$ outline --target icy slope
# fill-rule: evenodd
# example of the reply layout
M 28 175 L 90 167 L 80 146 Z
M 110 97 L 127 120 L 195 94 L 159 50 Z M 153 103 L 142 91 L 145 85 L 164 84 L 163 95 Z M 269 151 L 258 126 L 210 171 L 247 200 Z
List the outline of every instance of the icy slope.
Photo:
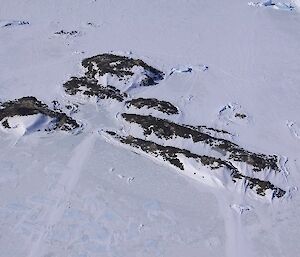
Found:
M 297 256 L 300 219 L 299 195 L 295 187 L 299 185 L 300 122 L 299 115 L 300 18 L 297 9 L 273 8 L 274 4 L 249 6 L 248 1 L 172 1 L 110 0 L 20 1 L 14 0 L 1 3 L 0 14 L 0 93 L 1 97 L 0 206 L 0 256 L 225 256 Z M 15 104 L 29 96 L 38 105 L 33 108 L 16 108 Z M 64 130 L 64 124 L 69 124 L 68 134 Z M 112 55 L 121 56 L 110 62 Z M 7 111 L 6 106 L 12 107 L 13 112 Z

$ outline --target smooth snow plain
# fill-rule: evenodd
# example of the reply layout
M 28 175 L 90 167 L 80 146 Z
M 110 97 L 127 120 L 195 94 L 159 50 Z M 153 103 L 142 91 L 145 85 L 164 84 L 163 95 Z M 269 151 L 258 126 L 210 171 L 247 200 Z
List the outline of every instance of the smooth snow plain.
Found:
M 79 111 L 71 116 L 85 125 L 82 133 L 74 134 L 56 131 L 49 133 L 37 131 L 36 126 L 46 126 L 49 121 L 41 117 L 25 119 L 12 118 L 14 123 L 23 125 L 11 133 L 0 128 L 0 256 L 11 257 L 96 257 L 100 256 L 123 257 L 129 256 L 188 257 L 224 256 L 231 257 L 290 257 L 299 255 L 300 217 L 300 200 L 297 188 L 300 182 L 300 115 L 300 28 L 300 17 L 295 0 L 291 4 L 297 8 L 287 10 L 265 6 L 250 7 L 247 1 L 232 0 L 228 1 L 176 0 L 171 1 L 117 0 L 13 0 L 0 2 L 0 102 L 33 95 L 49 105 L 55 99 L 62 105 L 77 103 Z M 204 125 L 230 131 L 236 143 L 252 151 L 281 156 L 286 176 L 285 186 L 290 191 L 287 198 L 272 201 L 221 187 L 212 187 L 181 174 L 168 166 L 110 142 L 100 131 L 107 128 L 122 129 L 118 119 L 112 116 L 117 105 L 72 98 L 65 94 L 62 85 L 71 77 L 83 73 L 80 63 L 84 58 L 108 52 L 139 58 L 164 72 L 167 76 L 159 84 L 145 89 L 127 88 L 132 96 L 144 96 L 167 100 L 178 106 L 181 112 L 175 121 L 183 124 Z M 233 108 L 247 114 L 247 119 L 241 121 L 232 115 Z M 56 33 L 64 30 L 71 33 Z

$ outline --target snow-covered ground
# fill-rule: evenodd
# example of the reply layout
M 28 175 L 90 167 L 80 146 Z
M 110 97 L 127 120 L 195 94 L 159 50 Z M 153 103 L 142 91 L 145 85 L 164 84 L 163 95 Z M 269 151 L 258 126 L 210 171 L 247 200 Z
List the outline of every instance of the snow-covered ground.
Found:
M 221 256 L 234 257 L 290 257 L 299 255 L 300 217 L 300 200 L 297 188 L 300 182 L 300 69 L 300 1 L 272 1 L 250 2 L 246 0 L 217 1 L 187 0 L 158 1 L 136 0 L 11 0 L 0 2 L 0 154 L 0 257 L 92 257 L 96 256 L 177 257 Z M 85 59 L 106 53 L 143 60 L 121 70 L 126 76 L 103 74 L 94 59 Z M 41 102 L 27 103 L 11 111 L 11 101 L 32 95 Z M 258 156 L 263 160 L 276 159 L 276 165 L 267 166 L 252 160 Z M 137 119 L 148 119 L 154 116 L 156 123 L 148 127 Z M 208 165 L 199 161 L 204 155 L 216 161 Z M 164 133 L 165 126 L 173 128 L 174 135 L 168 138 Z M 102 85 L 100 96 L 92 93 L 97 83 Z M 249 158 L 238 159 L 237 152 L 245 150 Z M 73 81 L 83 83 L 76 92 L 71 86 Z M 116 60 L 111 65 L 118 71 L 121 61 Z M 270 184 L 259 183 L 251 189 L 251 183 L 260 180 Z M 209 136 L 209 141 L 198 140 L 202 134 Z M 232 148 L 221 149 L 220 144 L 225 143 Z M 233 170 L 238 170 L 243 177 L 234 176 Z M 257 190 L 263 185 L 267 190 Z M 167 154 L 175 151 L 175 157 Z

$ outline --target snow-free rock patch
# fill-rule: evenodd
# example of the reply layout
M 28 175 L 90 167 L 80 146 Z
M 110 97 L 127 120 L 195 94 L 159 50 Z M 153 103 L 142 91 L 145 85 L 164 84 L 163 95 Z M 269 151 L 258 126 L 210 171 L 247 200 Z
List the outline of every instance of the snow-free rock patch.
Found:
M 168 120 L 155 117 L 148 115 L 147 116 L 134 114 L 123 113 L 122 116 L 127 122 L 139 125 L 143 130 L 145 136 L 149 136 L 153 134 L 157 137 L 166 140 L 170 140 L 178 137 L 184 139 L 191 139 L 195 143 L 201 143 L 209 147 L 214 151 L 220 152 L 229 159 L 236 162 L 242 162 L 253 167 L 253 171 L 261 171 L 265 169 L 269 169 L 278 172 L 281 170 L 278 166 L 278 157 L 275 155 L 267 155 L 251 152 L 244 149 L 231 141 L 225 139 L 212 136 L 202 131 L 196 130 L 189 126 L 177 124 Z
M 215 181 L 215 184 L 223 184 L 223 186 L 232 186 L 229 181 L 231 180 L 232 184 L 237 184 L 244 185 L 246 189 L 249 188 L 253 190 L 256 194 L 264 197 L 268 195 L 272 198 L 282 198 L 286 193 L 286 191 L 276 186 L 270 182 L 242 174 L 237 168 L 228 161 L 225 161 L 221 159 L 210 156 L 196 154 L 186 149 L 177 148 L 177 147 L 161 145 L 154 142 L 134 137 L 130 135 L 128 136 L 122 136 L 113 131 L 106 131 L 107 135 L 108 135 L 122 144 L 127 145 L 159 160 L 166 162 L 180 170 L 186 175 L 193 176 L 200 180 L 206 176 L 210 177 Z M 232 179 L 223 179 L 227 177 Z
M 136 88 L 156 85 L 159 81 L 163 79 L 164 73 L 150 66 L 141 60 L 128 57 L 105 53 L 93 57 L 87 58 L 82 61 L 82 65 L 85 71 L 85 75 L 81 77 L 71 77 L 70 80 L 64 83 L 64 88 L 67 94 L 74 95 L 81 95 L 87 97 L 97 97 L 97 99 L 114 99 L 121 102 L 127 97 L 126 91 Z
M 177 114 L 179 113 L 178 108 L 173 105 L 172 103 L 154 98 L 138 98 L 134 99 L 127 101 L 126 102 L 128 108 L 132 106 L 138 109 L 145 108 L 150 109 L 154 109 L 160 112 L 165 113 L 169 115 L 173 114 Z
M 108 86 L 104 86 L 98 83 L 97 80 L 93 79 L 89 79 L 86 77 L 82 77 L 80 78 L 76 77 L 72 77 L 69 81 L 65 82 L 63 86 L 64 86 L 65 92 L 70 95 L 80 95 L 88 97 L 97 97 L 97 99 L 113 99 L 121 102 L 122 101 L 127 97 L 127 94 L 122 92 L 118 89 L 113 86 L 109 85 Z

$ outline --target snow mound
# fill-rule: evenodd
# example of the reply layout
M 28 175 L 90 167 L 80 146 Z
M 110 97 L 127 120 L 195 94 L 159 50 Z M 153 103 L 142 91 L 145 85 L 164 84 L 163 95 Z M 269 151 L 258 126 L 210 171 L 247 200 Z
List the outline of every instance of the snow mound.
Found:
M 50 131 L 58 129 L 66 131 L 70 131 L 80 127 L 78 123 L 73 119 L 62 112 L 57 110 L 56 111 L 49 109 L 47 105 L 38 100 L 34 97 L 25 97 L 12 101 L 5 102 L 1 104 L 0 115 L 1 127 L 3 130 L 13 132 L 19 135 L 23 135 L 32 133 L 38 131 Z
M 45 131 L 53 129 L 55 125 L 55 120 L 45 115 L 41 114 L 34 114 L 36 115 L 24 116 L 18 116 L 8 117 L 3 120 L 1 124 L 2 129 L 13 133 L 21 136 L 33 133 L 37 131 Z

